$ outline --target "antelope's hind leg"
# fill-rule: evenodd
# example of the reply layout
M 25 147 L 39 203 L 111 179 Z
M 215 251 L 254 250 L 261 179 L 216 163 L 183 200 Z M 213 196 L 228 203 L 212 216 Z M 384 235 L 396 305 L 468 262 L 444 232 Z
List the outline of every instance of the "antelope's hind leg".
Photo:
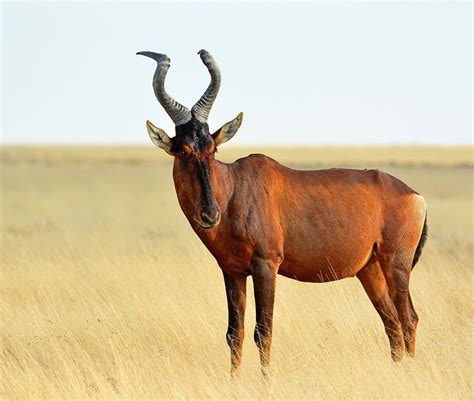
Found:
M 234 378 L 237 375 L 241 360 L 244 337 L 244 324 L 246 304 L 246 281 L 247 277 L 243 275 L 231 275 L 224 273 L 224 277 L 228 307 L 228 326 L 226 338 L 231 354 L 231 374 Z
M 416 330 L 419 319 L 412 302 L 409 290 L 409 282 L 411 271 L 411 258 L 401 251 L 400 253 L 384 260 L 382 257 L 381 263 L 382 269 L 388 285 L 390 294 L 396 308 L 402 327 L 404 337 L 405 347 L 408 355 L 415 357 L 415 346 Z
M 388 286 L 381 268 L 378 262 L 376 261 L 367 265 L 357 273 L 357 277 L 361 282 L 372 303 L 379 314 L 385 327 L 385 330 L 389 340 L 392 359 L 397 362 L 402 359 L 405 351 L 404 346 L 404 342 L 402 328 L 396 308 L 390 296 Z
M 416 331 L 419 319 L 414 307 L 411 297 L 410 293 L 408 292 L 409 316 L 409 321 L 407 325 L 406 333 L 404 333 L 407 353 L 414 358 L 415 356 L 415 349 Z

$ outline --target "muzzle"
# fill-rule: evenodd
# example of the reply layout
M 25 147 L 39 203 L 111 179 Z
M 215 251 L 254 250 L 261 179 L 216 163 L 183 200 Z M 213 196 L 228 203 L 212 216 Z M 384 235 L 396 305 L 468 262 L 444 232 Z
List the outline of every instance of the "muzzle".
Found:
M 195 221 L 202 227 L 208 229 L 212 228 L 218 225 L 220 221 L 221 215 L 220 211 L 218 207 L 213 207 L 209 208 L 200 208 L 196 210 Z

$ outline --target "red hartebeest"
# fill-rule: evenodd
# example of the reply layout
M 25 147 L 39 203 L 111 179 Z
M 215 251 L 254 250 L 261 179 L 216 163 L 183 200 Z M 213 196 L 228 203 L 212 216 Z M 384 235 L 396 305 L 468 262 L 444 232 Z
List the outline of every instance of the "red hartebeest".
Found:
M 409 280 L 412 269 L 418 260 L 427 235 L 426 207 L 423 197 L 399 180 L 385 173 L 375 170 L 334 169 L 310 171 L 301 171 L 290 169 L 263 155 L 251 155 L 227 165 L 215 159 L 216 147 L 233 137 L 242 123 L 242 113 L 211 135 L 207 122 L 208 115 L 218 92 L 221 80 L 220 71 L 213 57 L 204 49 L 198 53 L 211 74 L 211 83 L 201 98 L 190 110 L 178 103 L 166 93 L 164 83 L 171 60 L 165 55 L 149 52 L 137 53 L 155 59 L 157 66 L 153 80 L 153 88 L 158 100 L 175 123 L 176 136 L 172 138 L 148 121 L 146 125 L 151 141 L 174 157 L 173 177 L 179 203 L 192 228 L 215 258 L 223 272 L 228 305 L 228 321 L 227 340 L 231 354 L 231 372 L 235 373 L 241 362 L 246 301 L 246 278 L 252 276 L 255 290 L 256 320 L 254 339 L 259 349 L 263 373 L 269 364 L 276 279 L 277 274 L 307 282 L 322 282 L 357 276 L 383 321 L 394 361 L 401 359 L 406 351 L 413 356 L 415 352 L 415 336 L 418 319 L 409 292 Z

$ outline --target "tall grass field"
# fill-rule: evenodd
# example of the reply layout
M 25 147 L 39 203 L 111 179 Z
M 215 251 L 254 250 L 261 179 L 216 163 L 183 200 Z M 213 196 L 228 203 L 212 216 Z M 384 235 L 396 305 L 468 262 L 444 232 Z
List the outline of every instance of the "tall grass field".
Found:
M 171 174 L 173 158 L 151 147 L 79 148 L 49 148 L 1 147 L 1 362 L 0 395 L 4 400 L 43 399 L 295 399 L 401 399 L 473 399 L 474 324 L 473 281 L 473 151 L 471 147 L 434 148 L 414 147 L 330 148 L 285 148 L 251 149 L 224 147 L 216 156 L 227 162 L 260 151 L 291 167 L 305 169 L 333 167 L 377 168 L 395 175 L 423 195 L 428 206 L 429 237 L 424 252 L 411 277 L 411 294 L 420 319 L 417 338 L 417 358 L 393 362 L 382 323 L 357 278 L 322 284 L 303 283 L 278 277 L 270 379 L 266 383 L 260 375 L 257 349 L 252 338 L 255 316 L 251 279 L 248 283 L 246 335 L 240 378 L 232 381 L 229 376 L 230 358 L 226 341 L 227 311 L 223 277 L 218 265 L 196 236 L 178 206 Z

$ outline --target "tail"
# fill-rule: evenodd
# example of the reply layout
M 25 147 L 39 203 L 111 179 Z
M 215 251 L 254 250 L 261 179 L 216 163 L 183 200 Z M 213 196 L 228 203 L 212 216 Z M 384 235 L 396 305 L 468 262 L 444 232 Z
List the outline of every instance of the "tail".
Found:
M 412 265 L 412 269 L 414 268 L 418 261 L 421 255 L 422 251 L 427 239 L 428 235 L 427 215 L 425 215 L 425 218 L 423 228 L 419 242 L 415 252 Z

